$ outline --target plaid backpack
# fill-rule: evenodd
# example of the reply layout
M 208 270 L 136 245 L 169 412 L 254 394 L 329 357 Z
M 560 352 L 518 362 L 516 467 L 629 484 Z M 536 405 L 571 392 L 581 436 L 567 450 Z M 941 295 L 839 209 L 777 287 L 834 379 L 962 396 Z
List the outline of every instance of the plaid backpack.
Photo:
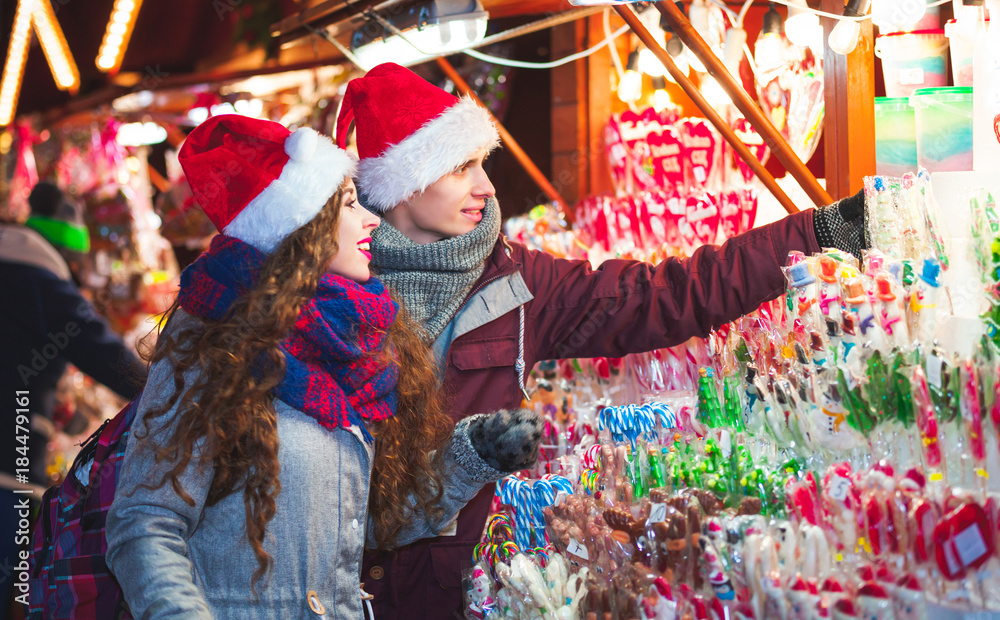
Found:
M 106 546 L 105 523 L 112 502 L 132 423 L 135 417 L 139 401 L 138 397 L 110 420 L 106 421 L 85 443 L 61 485 L 53 486 L 45 492 L 33 536 L 30 564 L 29 619 L 88 620 L 131 620 L 132 616 L 117 582 L 105 563 Z

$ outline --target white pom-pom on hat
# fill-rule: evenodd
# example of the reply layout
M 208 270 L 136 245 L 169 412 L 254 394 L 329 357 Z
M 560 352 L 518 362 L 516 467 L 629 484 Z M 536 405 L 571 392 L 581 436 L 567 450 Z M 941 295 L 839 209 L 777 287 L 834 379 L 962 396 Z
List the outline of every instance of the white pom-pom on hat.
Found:
M 285 153 L 292 159 L 298 161 L 306 161 L 312 158 L 319 143 L 319 134 L 313 129 L 306 127 L 301 127 L 294 132 L 285 140 L 284 147 Z

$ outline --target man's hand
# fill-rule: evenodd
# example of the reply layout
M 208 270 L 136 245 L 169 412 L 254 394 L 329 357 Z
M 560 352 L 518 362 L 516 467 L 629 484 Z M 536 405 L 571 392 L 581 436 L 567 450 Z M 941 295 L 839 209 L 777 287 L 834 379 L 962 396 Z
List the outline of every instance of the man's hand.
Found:
M 862 250 L 869 249 L 870 243 L 867 232 L 864 189 L 852 196 L 832 204 L 816 208 L 814 216 L 814 228 L 818 243 L 822 247 L 832 247 L 854 254 L 860 261 Z

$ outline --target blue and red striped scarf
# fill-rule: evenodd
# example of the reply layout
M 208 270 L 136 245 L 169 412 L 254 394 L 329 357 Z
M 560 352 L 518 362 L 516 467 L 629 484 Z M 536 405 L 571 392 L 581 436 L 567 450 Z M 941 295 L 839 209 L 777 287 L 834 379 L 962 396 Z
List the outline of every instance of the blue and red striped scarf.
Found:
M 367 440 L 372 440 L 364 422 L 376 422 L 392 416 L 396 411 L 398 365 L 382 361 L 381 351 L 398 309 L 379 280 L 373 277 L 364 285 L 331 273 L 320 278 L 315 296 L 302 307 L 294 327 L 280 345 L 286 360 L 285 378 L 273 391 L 274 396 L 312 417 L 323 427 L 331 430 L 357 425 Z M 213 320 L 223 320 L 234 302 L 254 286 L 268 257 L 254 247 L 233 237 L 218 235 L 213 240 L 209 249 L 182 272 L 179 300 L 182 308 L 193 315 Z

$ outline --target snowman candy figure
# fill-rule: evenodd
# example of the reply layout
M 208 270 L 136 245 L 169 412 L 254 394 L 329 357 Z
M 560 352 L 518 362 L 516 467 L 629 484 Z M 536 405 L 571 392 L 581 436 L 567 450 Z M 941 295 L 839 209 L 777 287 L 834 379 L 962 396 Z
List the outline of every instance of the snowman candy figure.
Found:
M 870 344 L 873 348 L 878 348 L 881 340 L 877 318 L 873 309 L 861 277 L 852 277 L 845 282 L 844 299 L 848 312 L 845 312 L 844 323 L 844 332 L 853 334 L 856 342 L 861 345 Z M 846 314 L 850 313 L 850 321 Z
M 884 343 L 895 348 L 900 348 L 909 343 L 909 335 L 905 319 L 894 289 L 892 276 L 886 272 L 881 272 L 874 277 L 877 289 L 876 296 L 878 300 L 878 318 L 885 336 Z
M 941 285 L 938 279 L 940 275 L 941 267 L 937 260 L 929 258 L 924 260 L 921 271 L 911 288 L 909 299 L 909 309 L 911 324 L 919 342 L 926 347 L 932 346 L 936 324 L 936 306 L 938 290 Z
M 827 335 L 832 341 L 839 336 L 842 319 L 841 289 L 837 274 L 839 264 L 834 258 L 824 255 L 819 258 L 820 275 L 818 306 L 821 314 L 826 324 Z

